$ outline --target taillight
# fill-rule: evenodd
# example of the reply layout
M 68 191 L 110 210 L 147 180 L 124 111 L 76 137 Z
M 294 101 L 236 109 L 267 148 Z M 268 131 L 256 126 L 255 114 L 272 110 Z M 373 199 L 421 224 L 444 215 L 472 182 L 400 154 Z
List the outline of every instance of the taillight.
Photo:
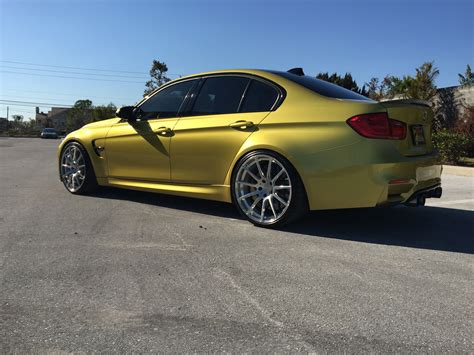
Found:
M 389 119 L 387 113 L 372 113 L 352 117 L 347 122 L 357 133 L 367 138 L 388 139 L 395 139 L 400 140 L 406 138 L 406 123 L 392 119 Z
M 393 139 L 401 140 L 405 139 L 407 131 L 407 127 L 405 123 L 397 120 L 391 119 L 389 119 L 390 124 L 391 132 L 390 138 Z

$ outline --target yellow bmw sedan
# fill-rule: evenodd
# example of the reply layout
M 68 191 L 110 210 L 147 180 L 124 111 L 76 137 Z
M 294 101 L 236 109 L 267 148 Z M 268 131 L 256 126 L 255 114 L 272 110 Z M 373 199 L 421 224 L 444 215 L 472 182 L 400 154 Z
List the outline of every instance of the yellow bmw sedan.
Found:
M 114 118 L 89 124 L 69 134 L 58 148 L 60 178 L 67 190 L 74 194 L 90 193 L 99 186 L 109 186 L 222 201 L 232 202 L 244 217 L 257 226 L 279 226 L 295 220 L 309 210 L 389 206 L 398 204 L 423 205 L 426 198 L 441 196 L 441 170 L 431 139 L 433 113 L 425 102 L 404 100 L 377 102 L 335 85 L 305 75 L 299 67 L 286 72 L 263 70 L 226 70 L 193 75 L 166 83 L 135 106 L 121 107 Z

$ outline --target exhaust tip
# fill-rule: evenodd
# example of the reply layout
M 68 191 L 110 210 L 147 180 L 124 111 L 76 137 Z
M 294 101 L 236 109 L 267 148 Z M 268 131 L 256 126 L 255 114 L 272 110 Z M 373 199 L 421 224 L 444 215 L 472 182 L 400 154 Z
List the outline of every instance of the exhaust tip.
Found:
M 426 198 L 424 194 L 422 195 L 420 195 L 417 199 L 417 204 L 418 208 L 420 206 L 425 206 L 426 200 Z
M 433 197 L 436 198 L 441 198 L 442 194 L 442 187 L 437 187 L 433 192 Z

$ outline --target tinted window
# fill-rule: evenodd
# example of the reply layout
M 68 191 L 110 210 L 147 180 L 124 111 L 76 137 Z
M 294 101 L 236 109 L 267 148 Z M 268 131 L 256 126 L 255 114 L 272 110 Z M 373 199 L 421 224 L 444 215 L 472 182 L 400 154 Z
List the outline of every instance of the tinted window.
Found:
M 223 77 L 207 78 L 202 86 L 198 95 L 192 111 L 192 115 L 204 115 L 215 114 L 236 113 L 238 109 L 244 91 L 250 79 L 242 77 L 222 76 Z
M 242 112 L 253 112 L 270 111 L 273 106 L 278 98 L 279 94 L 277 90 L 271 86 L 260 81 L 253 80 L 248 89 L 246 93 L 245 98 L 240 110 Z
M 175 84 L 160 91 L 145 102 L 139 107 L 138 115 L 140 119 L 146 119 L 165 118 L 176 117 L 183 102 L 187 94 L 195 82 L 195 80 L 189 80 L 184 82 Z
M 334 84 L 308 76 L 300 76 L 293 74 L 285 72 L 271 71 L 273 73 L 281 76 L 303 86 L 308 89 L 313 91 L 321 95 L 328 97 L 340 99 L 361 100 L 368 101 L 372 101 L 372 100 L 364 96 Z

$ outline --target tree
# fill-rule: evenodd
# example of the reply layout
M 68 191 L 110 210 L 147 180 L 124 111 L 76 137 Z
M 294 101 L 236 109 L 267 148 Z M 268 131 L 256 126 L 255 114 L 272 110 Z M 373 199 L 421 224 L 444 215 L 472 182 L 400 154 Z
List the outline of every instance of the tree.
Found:
M 108 119 L 115 117 L 115 113 L 117 108 L 112 102 L 107 105 L 94 106 L 91 100 L 86 99 L 84 100 L 78 100 L 70 110 L 68 111 L 67 116 L 66 127 L 68 131 L 72 131 L 77 129 L 88 123 Z
M 330 76 L 328 72 L 321 72 L 315 77 L 318 79 L 333 83 L 347 89 L 363 95 L 367 97 L 368 94 L 365 88 L 365 84 L 361 89 L 357 84 L 350 73 L 346 73 L 342 76 L 336 73 L 331 74 Z
M 460 86 L 469 86 L 474 84 L 474 73 L 473 73 L 469 64 L 467 64 L 465 72 L 465 74 L 458 74 Z
M 77 129 L 88 123 L 93 121 L 92 118 L 92 112 L 93 106 L 91 100 L 86 99 L 84 100 L 77 100 L 72 108 L 68 111 L 67 116 L 66 126 L 68 131 L 72 131 Z
M 439 70 L 434 66 L 434 62 L 433 61 L 429 62 L 426 62 L 416 69 L 416 76 L 412 81 L 408 83 L 407 88 L 408 88 L 407 93 L 409 98 L 425 100 L 430 100 L 436 95 L 437 89 L 435 83 L 436 79 L 439 75 Z
M 22 115 L 12 115 L 13 123 L 12 125 L 15 130 L 20 130 L 22 129 L 24 116 Z
M 434 122 L 434 131 L 440 131 L 444 129 L 449 129 L 453 128 L 458 120 L 459 114 L 459 101 L 456 97 L 454 88 L 450 87 L 438 90 L 438 93 L 434 102 L 434 109 L 435 113 Z
M 455 127 L 457 131 L 462 132 L 469 135 L 473 140 L 474 138 L 474 105 L 469 105 L 464 107 L 464 110 L 455 124 Z M 471 156 L 474 151 L 474 144 L 471 148 Z
M 396 85 L 393 77 L 387 76 L 381 81 L 376 77 L 372 77 L 368 83 L 365 83 L 365 86 L 367 86 L 367 96 L 372 99 L 378 101 L 390 98 L 394 96 L 389 89 L 392 85 Z
M 150 93 L 162 85 L 171 80 L 166 75 L 168 68 L 166 64 L 157 60 L 153 60 L 152 67 L 149 72 L 151 79 L 145 83 L 146 88 L 144 91 L 144 97 Z
M 108 105 L 103 105 L 95 106 L 92 111 L 93 117 L 93 121 L 99 121 L 115 117 L 115 115 L 117 108 L 113 103 L 109 103 Z
M 434 62 L 425 62 L 418 68 L 416 68 L 416 75 L 414 76 L 406 75 L 401 78 L 389 75 L 385 77 L 380 87 L 382 88 L 382 96 L 385 98 L 390 98 L 397 97 L 405 99 L 412 99 L 431 100 L 436 95 L 437 89 L 435 82 L 436 79 L 439 74 L 439 70 L 434 66 Z

